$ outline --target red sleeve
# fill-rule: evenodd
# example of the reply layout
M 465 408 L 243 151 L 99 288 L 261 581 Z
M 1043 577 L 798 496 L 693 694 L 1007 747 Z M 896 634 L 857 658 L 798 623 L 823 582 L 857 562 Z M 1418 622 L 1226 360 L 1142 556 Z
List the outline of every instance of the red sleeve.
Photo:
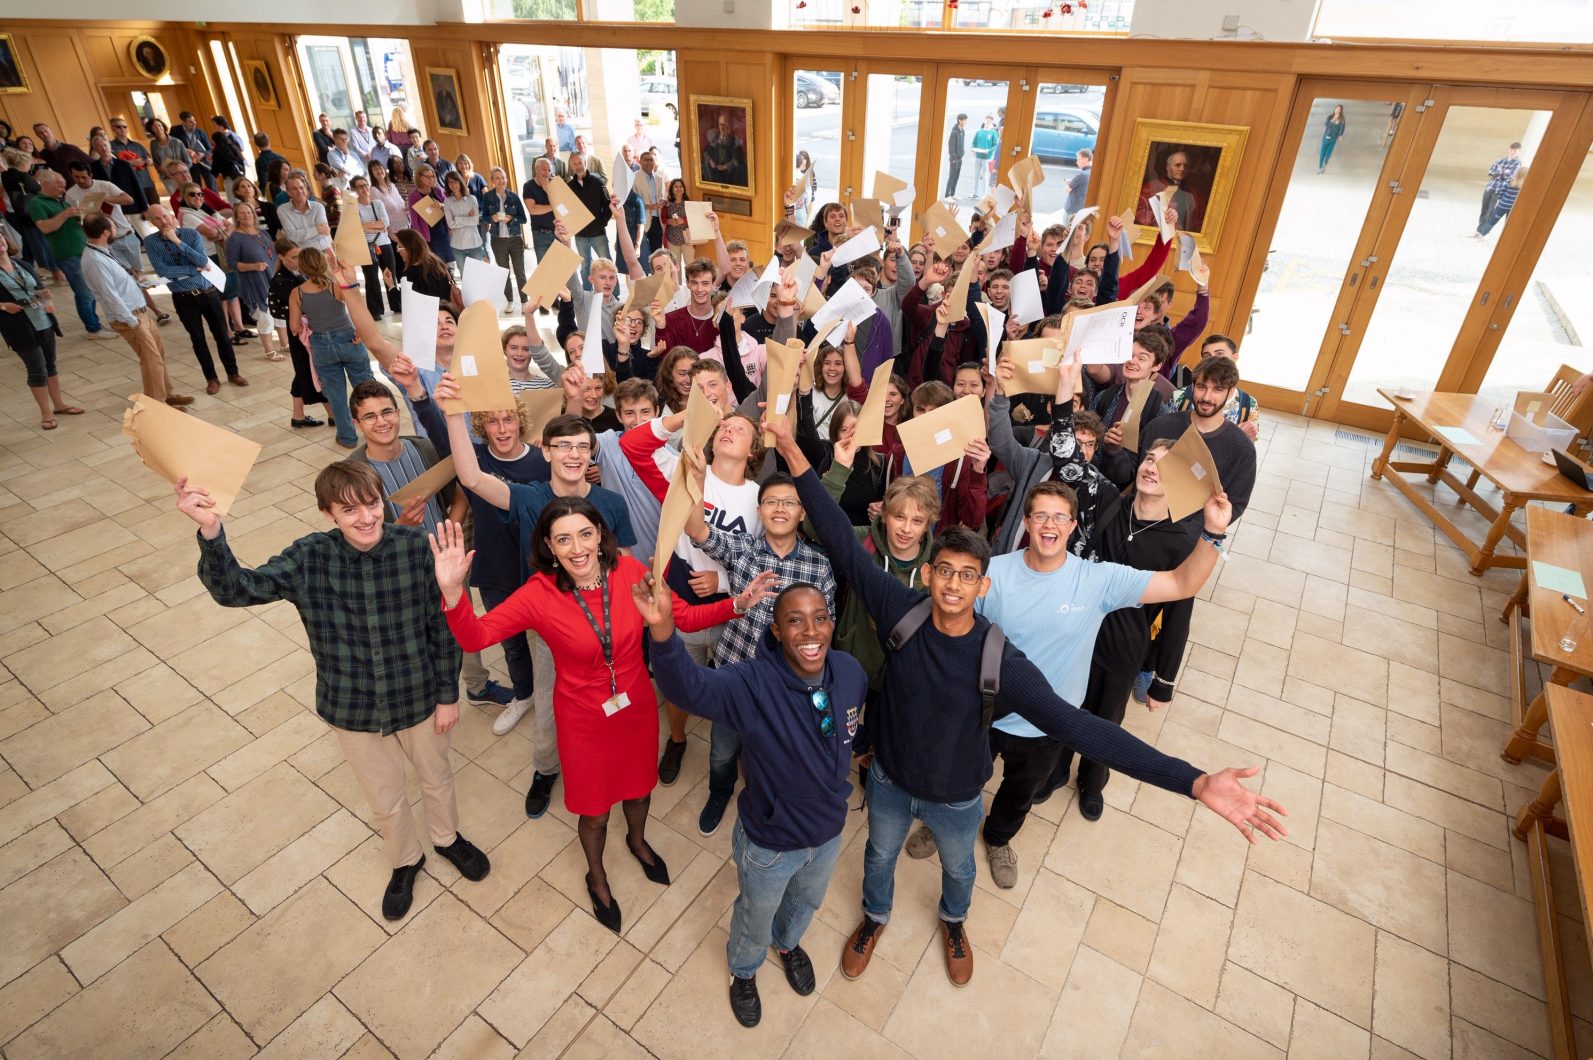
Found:
M 666 312 L 663 327 L 656 333 L 656 344 L 662 344 L 665 348 L 666 352 L 674 346 L 681 344 L 675 337 L 673 325 L 679 309 Z
M 551 609 L 545 586 L 546 578 L 533 577 L 499 606 L 480 616 L 476 615 L 469 591 L 462 592 L 459 601 L 445 612 L 450 630 L 465 652 L 479 651 L 522 631 L 537 629 L 540 619 L 545 621 Z
M 673 618 L 677 627 L 683 633 L 696 632 L 722 624 L 738 617 L 734 612 L 734 597 L 713 603 L 693 605 L 685 603 L 679 596 L 672 594 L 671 598 Z
M 1120 275 L 1118 289 L 1120 297 L 1126 298 L 1154 276 L 1160 272 L 1170 252 L 1171 242 L 1157 239 L 1154 243 L 1144 262 L 1138 267 L 1126 275 Z
M 966 457 L 960 457 L 956 464 L 948 465 L 942 470 L 943 496 L 943 510 L 936 530 L 943 530 L 958 524 L 976 530 L 982 529 L 987 511 L 986 474 L 975 470 Z M 951 485 L 953 477 L 957 480 L 955 486 Z
M 1016 237 L 1014 244 L 1010 249 L 1008 268 L 1015 274 L 1024 270 L 1028 256 L 1026 236 L 1021 234 Z
M 867 380 L 859 383 L 855 386 L 848 384 L 846 392 L 849 399 L 861 403 L 866 401 L 869 385 Z
M 637 425 L 620 435 L 620 447 L 640 479 L 661 502 L 667 495 L 669 483 L 652 455 L 665 444 L 665 440 L 658 438 L 651 421 Z
M 915 283 L 901 300 L 899 310 L 903 317 L 914 321 L 917 327 L 922 327 L 926 321 L 933 323 L 933 312 L 924 304 L 925 290 L 919 283 Z

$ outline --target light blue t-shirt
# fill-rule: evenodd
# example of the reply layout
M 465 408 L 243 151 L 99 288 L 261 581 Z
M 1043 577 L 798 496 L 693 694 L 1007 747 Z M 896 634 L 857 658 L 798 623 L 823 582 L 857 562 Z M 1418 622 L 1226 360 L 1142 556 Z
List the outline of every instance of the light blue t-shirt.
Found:
M 1085 699 L 1094 641 L 1105 614 L 1138 604 L 1153 574 L 1115 563 L 1091 562 L 1072 556 L 1055 572 L 1037 573 L 1024 561 L 1024 550 L 995 557 L 989 567 L 990 591 L 977 602 L 977 611 L 1001 627 L 1010 641 L 1040 669 L 1057 695 L 1076 707 Z M 1017 714 L 1008 714 L 992 723 L 998 730 L 1019 737 L 1039 737 L 1046 734 Z

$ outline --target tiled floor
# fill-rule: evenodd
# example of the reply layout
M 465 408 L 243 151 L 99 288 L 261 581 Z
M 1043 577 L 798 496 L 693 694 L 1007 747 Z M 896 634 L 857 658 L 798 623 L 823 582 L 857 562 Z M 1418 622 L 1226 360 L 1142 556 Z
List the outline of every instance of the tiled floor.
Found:
M 470 885 L 433 857 L 404 923 L 379 918 L 385 855 L 334 739 L 312 713 L 313 669 L 295 613 L 284 604 L 246 612 L 215 607 L 195 581 L 192 529 L 120 436 L 120 414 L 138 376 L 121 341 L 86 339 L 69 312 L 61 362 L 66 392 L 91 412 L 40 433 L 15 359 L 0 364 L 0 682 L 0 1045 L 6 1057 L 380 1057 L 835 1055 L 1494 1057 L 1547 1055 L 1549 1038 L 1523 847 L 1509 838 L 1509 816 L 1537 789 L 1542 770 L 1499 761 L 1507 714 L 1504 628 L 1494 619 L 1515 578 L 1500 572 L 1479 580 L 1390 487 L 1365 477 L 1373 446 L 1330 425 L 1270 417 L 1251 511 L 1200 607 L 1179 698 L 1162 716 L 1131 707 L 1132 730 L 1202 764 L 1259 764 L 1259 786 L 1291 808 L 1289 842 L 1247 849 L 1230 827 L 1173 796 L 1115 779 L 1101 823 L 1082 821 L 1068 791 L 1040 807 L 1018 838 L 1020 886 L 998 891 L 983 866 L 970 923 L 977 973 L 964 991 L 949 986 L 934 933 L 935 864 L 901 860 L 896 916 L 867 975 L 852 983 L 835 974 L 842 939 L 858 916 L 863 816 L 855 813 L 829 898 L 806 941 L 820 974 L 817 993 L 800 999 L 766 966 L 763 1026 L 742 1031 L 726 1009 L 725 929 L 735 888 L 727 827 L 710 840 L 696 836 L 708 747 L 697 732 L 679 783 L 656 791 L 650 837 L 675 874 L 667 890 L 648 884 L 628 857 L 610 860 L 627 927 L 617 939 L 589 916 L 572 819 L 559 807 L 536 823 L 522 817 L 531 750 L 523 734 L 493 738 L 490 713 L 467 708 L 453 744 L 465 831 L 494 857 L 490 879 Z M 289 431 L 285 369 L 242 350 L 251 387 L 197 400 L 194 413 L 244 432 L 266 447 L 228 524 L 235 549 L 255 563 L 321 523 L 308 488 L 316 469 L 338 456 L 329 431 Z M 1593 980 L 1572 888 L 1563 885 L 1560 914 L 1578 1015 L 1593 1021 Z M 165 330 L 182 383 L 203 394 L 176 323 Z

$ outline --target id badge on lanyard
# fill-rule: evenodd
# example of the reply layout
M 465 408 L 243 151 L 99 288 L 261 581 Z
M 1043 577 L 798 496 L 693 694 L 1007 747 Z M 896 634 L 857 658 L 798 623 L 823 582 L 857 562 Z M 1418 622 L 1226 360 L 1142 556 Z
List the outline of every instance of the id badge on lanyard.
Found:
M 605 574 L 602 579 L 603 623 L 600 627 L 579 589 L 574 590 L 574 596 L 583 613 L 599 642 L 610 683 L 610 696 L 600 704 L 606 717 L 610 717 L 631 704 L 628 693 L 617 690 L 617 678 L 613 660 L 613 645 L 609 583 Z

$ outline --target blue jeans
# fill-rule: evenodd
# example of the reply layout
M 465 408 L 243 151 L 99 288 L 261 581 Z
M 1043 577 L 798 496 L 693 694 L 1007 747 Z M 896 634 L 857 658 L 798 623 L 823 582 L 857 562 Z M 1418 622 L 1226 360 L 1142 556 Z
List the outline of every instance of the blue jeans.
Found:
M 323 332 L 312 332 L 310 346 L 312 360 L 334 419 L 337 441 L 351 447 L 358 439 L 349 403 L 349 391 L 359 383 L 373 378 L 368 350 L 357 340 L 354 328 L 350 326 Z
M 934 835 L 942 865 L 942 893 L 939 908 L 940 919 L 950 922 L 966 921 L 976 875 L 974 841 L 984 812 L 980 794 L 964 802 L 940 803 L 917 799 L 891 782 L 876 761 L 871 765 L 868 786 L 869 839 L 866 847 L 862 907 L 868 917 L 880 923 L 888 923 L 893 898 L 895 865 L 915 818 L 924 822 Z
M 539 264 L 555 240 L 555 233 L 551 230 L 538 229 L 533 227 L 530 231 L 533 250 L 537 261 Z
M 95 301 L 83 276 L 81 256 L 58 257 L 55 264 L 65 274 L 74 294 L 76 312 L 87 330 L 93 332 L 101 330 L 101 323 L 97 315 Z
M 732 834 L 732 857 L 738 873 L 739 891 L 734 906 L 726 953 L 732 974 L 740 978 L 751 978 L 765 959 L 770 944 L 787 951 L 799 945 L 809 923 L 822 902 L 841 848 L 840 834 L 818 847 L 779 852 L 766 849 L 749 840 L 738 818 Z
M 454 260 L 462 267 L 464 258 L 475 258 L 484 262 L 489 262 L 488 254 L 485 245 L 481 245 L 471 248 L 453 248 Z
M 738 759 L 740 743 L 739 734 L 727 724 L 715 721 L 711 726 L 709 770 L 709 794 L 721 794 L 727 796 L 733 793 L 738 775 Z
M 591 290 L 589 279 L 590 268 L 594 258 L 611 259 L 611 254 L 606 232 L 597 236 L 588 237 L 582 236 L 574 237 L 574 247 L 582 256 L 581 276 L 585 289 Z

